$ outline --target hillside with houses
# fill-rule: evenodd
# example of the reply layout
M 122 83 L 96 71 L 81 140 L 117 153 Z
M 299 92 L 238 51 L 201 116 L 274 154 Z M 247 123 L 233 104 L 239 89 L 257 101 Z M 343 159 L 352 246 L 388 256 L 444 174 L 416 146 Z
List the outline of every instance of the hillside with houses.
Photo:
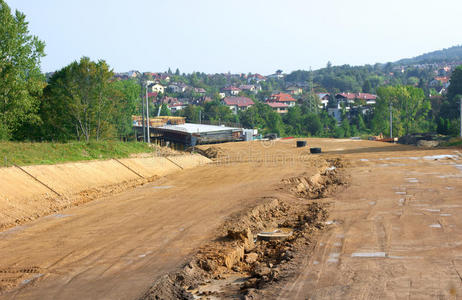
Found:
M 272 74 L 264 75 L 256 73 L 240 74 L 225 73 L 217 74 L 208 74 L 197 72 L 186 74 L 179 71 L 155 72 L 146 72 L 132 71 L 114 74 L 114 80 L 122 81 L 129 80 L 139 83 L 143 88 L 143 97 L 149 99 L 151 116 L 164 115 L 184 116 L 188 122 L 208 122 L 212 124 L 231 123 L 249 127 L 256 126 L 267 132 L 276 132 L 280 134 L 297 134 L 349 136 L 365 133 L 379 134 L 387 129 L 383 121 L 378 122 L 377 111 L 378 92 L 381 88 L 393 86 L 407 86 L 422 92 L 423 101 L 432 107 L 428 109 L 428 118 L 433 119 L 418 129 L 422 131 L 436 131 L 444 126 L 448 132 L 451 125 L 442 125 L 438 113 L 445 110 L 443 103 L 448 92 L 452 73 L 461 62 L 458 55 L 446 56 L 438 61 L 442 54 L 438 52 L 413 59 L 406 59 L 393 63 L 358 66 L 334 66 L 329 62 L 325 68 L 317 70 L 299 70 L 286 74 L 281 69 Z M 297 122 L 308 124 L 316 128 L 301 129 Z M 448 52 L 454 54 L 458 47 Z M 295 120 L 300 115 L 304 117 Z M 436 58 L 429 61 L 429 57 Z
M 401 135 L 416 132 L 436 132 L 446 134 L 453 134 L 457 131 L 456 108 L 457 95 L 462 93 L 457 85 L 451 84 L 460 63 L 455 56 L 454 60 L 445 59 L 440 61 L 404 60 L 392 63 L 358 66 L 343 65 L 334 67 L 330 62 L 325 68 L 314 70 L 299 70 L 288 73 L 278 70 L 272 74 L 246 73 L 222 73 L 208 74 L 200 72 L 182 73 L 179 69 L 162 72 L 142 72 L 134 70 L 112 75 L 110 82 L 131 86 L 133 91 L 139 88 L 139 100 L 134 99 L 135 94 L 131 93 L 134 109 L 133 113 L 137 115 L 146 115 L 145 104 L 147 100 L 150 117 L 163 116 L 175 116 L 184 117 L 187 122 L 234 126 L 257 129 L 264 133 L 275 133 L 279 135 L 344 137 L 387 134 L 390 130 L 389 119 L 390 109 L 393 109 L 394 135 Z M 128 129 L 125 125 L 124 134 L 128 134 Z M 47 74 L 50 79 L 57 74 Z M 409 106 L 413 107 L 412 111 L 408 111 Z

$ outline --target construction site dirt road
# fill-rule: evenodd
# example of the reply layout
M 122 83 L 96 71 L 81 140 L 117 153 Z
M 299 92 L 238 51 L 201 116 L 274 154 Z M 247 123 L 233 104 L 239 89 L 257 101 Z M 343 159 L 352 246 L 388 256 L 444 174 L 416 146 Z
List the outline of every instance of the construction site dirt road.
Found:
M 327 219 L 316 219 L 316 230 L 302 231 L 309 234 L 309 242 L 297 244 L 289 258 L 268 264 L 269 274 L 259 266 L 258 276 L 273 281 L 234 292 L 234 296 L 288 299 L 402 299 L 448 298 L 461 295 L 462 249 L 462 206 L 460 194 L 462 187 L 462 156 L 457 149 L 423 150 L 415 147 L 367 141 L 324 139 L 306 139 L 309 147 L 322 147 L 323 155 L 310 155 L 307 148 L 295 148 L 295 140 L 231 143 L 203 148 L 216 162 L 169 175 L 140 187 L 65 210 L 7 230 L 0 233 L 0 299 L 125 299 L 150 298 L 145 293 L 165 275 L 180 271 L 204 245 L 223 238 L 222 226 L 234 215 L 249 211 L 273 198 L 284 204 L 280 214 L 273 206 L 271 216 L 295 228 L 295 223 L 288 219 L 294 211 L 300 225 L 300 206 L 314 201 L 324 207 L 328 214 Z M 330 192 L 325 185 L 341 182 L 328 173 L 342 165 L 346 184 Z M 214 290 L 197 294 L 198 288 L 193 286 L 189 289 L 196 293 L 195 297 L 226 298 L 228 294 Z M 246 266 L 234 264 L 231 271 L 243 278 Z M 322 185 L 298 191 L 300 182 Z M 276 267 L 283 277 L 269 276 Z M 217 274 L 216 279 L 234 278 L 228 274 Z M 245 249 L 245 260 L 250 263 L 249 249 Z M 258 244 L 256 254 L 265 252 Z M 291 268 L 283 268 L 289 261 L 293 264 Z M 331 163 L 339 159 L 343 162 L 338 165 Z M 213 272 L 221 272 L 217 266 Z

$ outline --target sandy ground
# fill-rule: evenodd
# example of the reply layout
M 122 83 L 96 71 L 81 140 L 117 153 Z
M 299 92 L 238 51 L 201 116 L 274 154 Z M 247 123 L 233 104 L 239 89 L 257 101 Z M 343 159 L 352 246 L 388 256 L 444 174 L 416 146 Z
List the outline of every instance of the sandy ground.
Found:
M 316 247 L 304 255 L 297 273 L 291 279 L 274 284 L 273 294 L 282 299 L 319 299 L 436 298 L 441 295 L 448 298 L 453 294 L 461 295 L 461 223 L 462 205 L 458 196 L 462 187 L 462 157 L 453 149 L 423 150 L 413 147 L 365 141 L 318 139 L 308 139 L 308 146 L 322 147 L 325 154 L 311 157 L 306 148 L 296 149 L 294 139 L 275 142 L 234 143 L 217 145 L 220 149 L 216 164 L 181 171 L 136 189 L 70 209 L 0 233 L 0 299 L 131 299 L 140 297 L 153 282 L 165 273 L 176 270 L 203 244 L 214 239 L 218 228 L 230 214 L 247 209 L 275 194 L 275 188 L 283 178 L 316 172 L 316 160 L 340 156 L 349 162 L 350 186 L 342 192 L 322 201 L 330 202 L 330 225 L 316 237 Z M 310 157 L 310 164 L 297 163 L 298 157 Z
M 71 208 L 20 227 L 16 227 L 0 233 L 0 282 L 4 290 L 1 299 L 131 299 L 141 296 L 155 279 L 179 266 L 198 247 L 215 236 L 215 231 L 230 214 L 254 205 L 264 197 L 273 194 L 275 185 L 285 176 L 292 176 L 302 171 L 311 171 L 303 166 L 282 168 L 276 164 L 255 169 L 255 165 L 234 164 L 202 166 L 173 174 L 139 188 L 108 198 L 97 200 L 78 207 Z
M 462 189 L 462 157 L 458 151 L 450 150 L 438 150 L 436 151 L 406 151 L 394 153 L 356 154 L 347 155 L 350 161 L 351 185 L 345 192 L 327 200 L 332 203 L 329 229 L 319 236 L 314 253 L 304 258 L 303 266 L 294 280 L 286 284 L 278 299 L 453 299 L 462 295 L 461 283 L 462 261 L 462 198 L 460 193 Z

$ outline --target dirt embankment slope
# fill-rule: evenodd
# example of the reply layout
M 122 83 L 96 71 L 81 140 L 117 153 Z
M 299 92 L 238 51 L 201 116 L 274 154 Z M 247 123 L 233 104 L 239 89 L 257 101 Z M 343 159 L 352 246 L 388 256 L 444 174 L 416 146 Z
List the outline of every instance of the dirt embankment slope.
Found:
M 183 155 L 183 156 L 116 159 L 51 165 L 39 165 L 19 167 L 0 168 L 0 231 L 5 229 L 69 207 L 87 202 L 98 197 L 120 191 L 149 182 L 161 176 L 209 162 L 208 158 L 198 155 Z

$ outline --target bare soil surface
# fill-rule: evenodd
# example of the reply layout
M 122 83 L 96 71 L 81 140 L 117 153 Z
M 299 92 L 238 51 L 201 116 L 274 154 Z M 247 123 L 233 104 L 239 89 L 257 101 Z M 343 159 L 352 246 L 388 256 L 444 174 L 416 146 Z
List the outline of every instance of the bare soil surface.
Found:
M 0 299 L 152 299 L 199 298 L 300 299 L 451 298 L 461 294 L 461 218 L 462 158 L 457 149 L 422 150 L 415 147 L 366 141 L 323 139 L 307 139 L 308 147 L 322 147 L 323 155 L 309 155 L 309 148 L 295 148 L 295 140 L 231 143 L 199 147 L 214 159 L 215 163 L 171 174 L 135 189 L 90 202 L 0 233 Z M 266 241 L 254 239 L 259 232 L 291 233 L 287 239 Z
M 350 187 L 345 191 L 326 201 L 330 203 L 328 229 L 318 235 L 314 251 L 300 259 L 300 268 L 292 280 L 278 286 L 278 299 L 455 299 L 461 297 L 462 247 L 462 155 L 458 150 L 445 150 L 400 152 L 363 155 L 359 154 L 349 155 L 351 178 Z

